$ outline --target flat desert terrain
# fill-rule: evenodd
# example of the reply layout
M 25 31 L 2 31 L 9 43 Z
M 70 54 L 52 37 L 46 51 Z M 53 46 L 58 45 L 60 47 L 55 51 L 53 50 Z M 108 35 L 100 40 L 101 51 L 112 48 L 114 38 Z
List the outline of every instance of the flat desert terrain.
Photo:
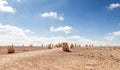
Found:
M 0 70 L 120 70 L 120 47 L 75 47 L 69 50 L 72 52 L 64 52 L 63 53 L 62 48 L 57 48 L 49 49 L 42 47 L 15 47 L 15 53 L 11 54 L 7 54 L 7 52 L 6 47 L 0 47 Z

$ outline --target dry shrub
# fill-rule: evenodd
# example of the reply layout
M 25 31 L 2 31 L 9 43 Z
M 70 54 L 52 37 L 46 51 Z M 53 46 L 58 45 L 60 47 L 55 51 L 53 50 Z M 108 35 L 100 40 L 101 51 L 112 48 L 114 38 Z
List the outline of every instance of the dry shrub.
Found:
M 25 47 L 24 44 L 23 47 Z
M 62 45 L 62 47 L 63 51 L 70 52 L 69 49 L 69 47 L 67 42 L 63 42 Z
M 57 44 L 54 46 L 58 48 L 60 46 Z
M 61 47 L 61 43 L 58 43 L 58 47 Z
M 87 43 L 85 46 L 86 47 L 88 47 Z
M 42 43 L 41 47 L 44 47 Z
M 74 47 L 77 47 L 77 44 L 75 42 Z
M 57 44 L 55 44 L 54 47 L 57 47 Z
M 75 46 L 72 44 L 71 43 L 70 48 L 73 48 Z
M 29 47 L 33 47 L 33 44 L 30 44 Z
M 91 45 L 88 46 L 91 47 Z
M 15 53 L 15 49 L 14 46 L 8 46 L 7 49 L 8 53 Z
M 93 47 L 94 47 L 93 43 L 92 46 Z
M 53 43 L 52 46 L 53 47 L 54 47 Z
M 52 49 L 52 45 L 50 43 L 48 46 L 48 49 Z
M 81 45 L 78 46 L 81 47 Z
M 61 43 L 59 43 L 54 46 L 58 48 L 61 47 Z
M 53 44 L 51 44 L 51 48 L 53 48 Z

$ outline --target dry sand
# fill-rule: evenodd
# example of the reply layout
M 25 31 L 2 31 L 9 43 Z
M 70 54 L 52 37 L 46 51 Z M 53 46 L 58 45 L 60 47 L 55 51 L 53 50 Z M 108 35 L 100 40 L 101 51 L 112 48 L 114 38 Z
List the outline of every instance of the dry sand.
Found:
M 61 48 L 48 49 L 46 48 L 38 48 L 33 50 L 28 47 L 27 51 L 23 51 L 24 48 L 19 48 L 19 52 L 17 51 L 13 54 L 9 54 L 3 53 L 5 50 L 5 48 L 3 52 L 3 48 L 0 49 L 0 51 L 2 51 L 0 55 L 0 70 L 120 70 L 120 47 L 93 47 L 89 48 L 83 47 L 82 48 L 78 47 L 71 49 L 70 48 L 71 52 L 63 52 Z

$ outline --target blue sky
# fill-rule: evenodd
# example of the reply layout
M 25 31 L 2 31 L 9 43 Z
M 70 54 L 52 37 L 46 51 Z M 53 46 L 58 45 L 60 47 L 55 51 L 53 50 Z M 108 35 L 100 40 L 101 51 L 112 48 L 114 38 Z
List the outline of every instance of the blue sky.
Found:
M 71 43 L 85 44 L 106 45 L 110 44 L 111 45 L 119 45 L 120 39 L 120 0 L 0 0 L 0 36 L 2 45 L 8 45 L 13 43 L 13 44 L 17 45 L 21 45 L 23 44 L 28 45 L 30 44 L 39 45 L 43 43 L 54 43 L 58 42 L 67 41 Z

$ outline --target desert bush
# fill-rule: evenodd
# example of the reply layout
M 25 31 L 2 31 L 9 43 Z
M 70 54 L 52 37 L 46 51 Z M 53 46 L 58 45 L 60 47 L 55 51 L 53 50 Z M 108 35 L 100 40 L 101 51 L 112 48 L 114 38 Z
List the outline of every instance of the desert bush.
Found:
M 44 47 L 42 43 L 41 47 Z
M 81 45 L 78 46 L 81 47 Z
M 48 49 L 52 49 L 52 45 L 50 43 L 48 46 Z
M 23 47 L 25 47 L 24 44 Z
M 69 52 L 69 47 L 67 42 L 63 42 L 62 45 L 63 52 L 64 51 Z
M 15 53 L 15 49 L 13 45 L 12 46 L 8 46 L 7 49 L 8 53 Z
M 53 43 L 52 45 L 51 43 L 51 47 L 54 47 Z
M 54 46 L 58 48 L 61 47 L 61 43 L 59 43 Z
M 88 46 L 91 47 L 91 45 Z
M 85 46 L 86 47 L 88 47 L 87 43 Z
M 54 46 L 58 48 L 60 46 L 57 44 Z
M 75 42 L 74 46 L 77 47 L 77 44 Z
M 75 46 L 72 44 L 71 43 L 70 48 L 73 48 Z
M 57 47 L 61 47 L 61 43 L 58 43 Z
M 93 43 L 92 46 L 93 47 L 94 47 Z
M 30 44 L 29 47 L 33 47 L 33 44 Z
M 57 47 L 57 44 L 55 44 L 54 47 Z

